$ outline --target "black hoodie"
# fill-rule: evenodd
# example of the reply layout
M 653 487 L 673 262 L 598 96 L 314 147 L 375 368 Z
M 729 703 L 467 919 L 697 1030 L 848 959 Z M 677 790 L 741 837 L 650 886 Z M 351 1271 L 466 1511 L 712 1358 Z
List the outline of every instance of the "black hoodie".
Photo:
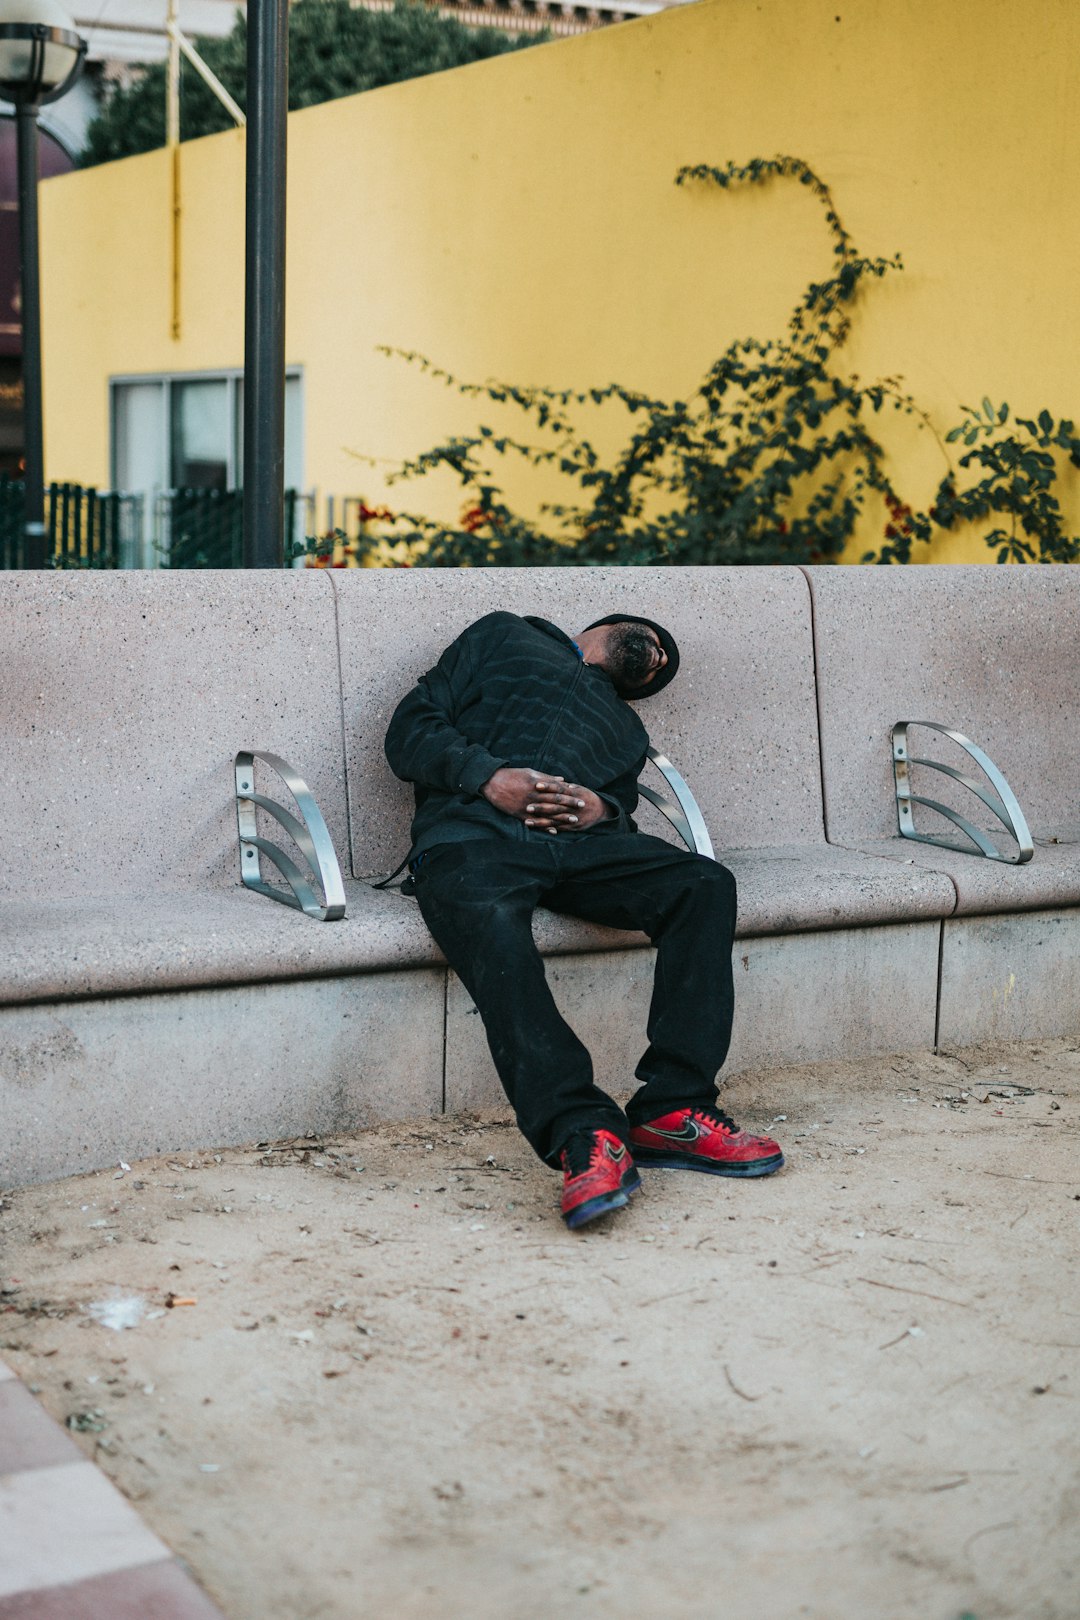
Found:
M 632 816 L 638 801 L 637 778 L 646 761 L 649 738 L 641 721 L 602 669 L 585 663 L 572 638 L 544 619 L 495 611 L 465 629 L 397 707 L 386 736 L 386 756 L 395 775 L 415 785 L 416 804 L 410 860 L 436 844 L 497 835 L 522 841 L 551 835 L 532 828 L 490 805 L 479 791 L 499 767 L 529 767 L 590 788 L 610 804 L 616 815 L 588 830 L 559 835 L 579 838 L 609 831 L 636 831 Z

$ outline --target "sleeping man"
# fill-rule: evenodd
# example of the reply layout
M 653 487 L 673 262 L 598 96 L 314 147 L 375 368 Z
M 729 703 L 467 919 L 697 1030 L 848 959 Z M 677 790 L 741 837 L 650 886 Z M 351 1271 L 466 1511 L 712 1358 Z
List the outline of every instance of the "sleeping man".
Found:
M 716 1076 L 728 1052 L 733 1014 L 732 946 L 736 914 L 735 881 L 724 866 L 637 830 L 632 818 L 650 739 L 632 705 L 663 689 L 677 674 L 680 654 L 670 633 L 648 619 L 612 614 L 572 637 L 543 619 L 496 611 L 467 628 L 399 704 L 386 736 L 390 768 L 416 788 L 408 880 L 429 929 L 481 1014 L 497 1072 L 526 1139 L 545 1162 L 563 1172 L 562 1214 L 572 1229 L 625 1206 L 641 1184 L 636 1164 L 678 1167 L 725 1176 L 762 1176 L 785 1162 L 777 1142 L 742 1131 L 717 1105 Z M 635 1071 L 640 1085 L 624 1111 L 595 1084 L 590 1054 L 556 1008 L 530 928 L 536 905 L 615 928 L 644 931 L 658 947 L 645 1051 Z

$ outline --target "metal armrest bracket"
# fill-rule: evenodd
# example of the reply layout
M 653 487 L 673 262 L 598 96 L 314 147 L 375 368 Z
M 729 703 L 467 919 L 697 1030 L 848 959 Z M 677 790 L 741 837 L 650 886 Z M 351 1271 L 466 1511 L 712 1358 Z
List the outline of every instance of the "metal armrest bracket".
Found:
M 1033 853 L 1032 837 L 1021 808 L 1004 776 L 985 752 L 958 731 L 938 723 L 926 721 L 909 721 L 896 723 L 892 729 L 892 755 L 900 835 L 909 839 L 1010 864 L 1022 864 L 1031 860 Z M 1015 855 L 1002 854 L 985 833 L 956 811 L 938 801 L 915 794 L 912 790 L 910 766 L 923 766 L 948 776 L 975 794 L 1003 825 L 1017 843 L 1018 851 Z M 944 763 L 910 755 L 907 740 L 908 727 L 915 725 L 935 731 L 948 737 L 967 753 L 988 779 L 990 786 Z M 913 807 L 917 803 L 937 812 L 955 825 L 970 840 L 970 844 L 915 831 Z
M 667 757 L 653 747 L 649 747 L 648 757 L 660 772 L 674 796 L 674 800 L 661 792 L 639 784 L 639 793 L 660 810 L 676 829 L 689 849 L 694 852 L 715 860 L 713 846 L 702 814 L 686 782 Z
M 259 751 L 239 751 L 234 762 L 241 876 L 244 885 L 255 892 L 300 910 L 317 921 L 334 921 L 345 916 L 346 900 L 340 868 L 327 826 L 314 798 L 303 779 L 277 754 Z M 255 791 L 254 764 L 256 760 L 273 770 L 292 794 L 302 819 L 277 802 Z M 307 873 L 281 848 L 258 835 L 256 806 L 270 815 L 289 833 L 307 863 Z M 260 855 L 265 855 L 285 878 L 288 889 L 265 882 L 261 875 Z M 324 901 L 320 903 L 312 879 L 321 887 Z

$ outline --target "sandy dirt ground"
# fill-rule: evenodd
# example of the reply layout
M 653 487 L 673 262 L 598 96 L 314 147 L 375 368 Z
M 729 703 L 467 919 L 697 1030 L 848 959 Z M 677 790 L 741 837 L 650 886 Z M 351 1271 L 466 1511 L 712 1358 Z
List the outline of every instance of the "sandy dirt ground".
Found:
M 1080 1613 L 1080 1315 L 1076 1238 L 1080 1215 L 1080 1048 L 1058 1042 L 948 1056 L 921 1055 L 744 1077 L 726 1095 L 740 1122 L 782 1136 L 790 1161 L 782 1174 L 749 1184 L 654 1169 L 631 1209 L 572 1236 L 557 1217 L 557 1183 L 500 1115 L 426 1121 L 349 1136 L 172 1156 L 7 1195 L 4 1201 L 0 1342 L 4 1355 L 193 1570 L 231 1620 L 541 1620 L 552 1616 L 776 1620 L 1075 1620 Z M 92 1309 L 132 1295 L 149 1310 L 130 1330 L 103 1326 Z M 169 1293 L 198 1303 L 164 1308 Z

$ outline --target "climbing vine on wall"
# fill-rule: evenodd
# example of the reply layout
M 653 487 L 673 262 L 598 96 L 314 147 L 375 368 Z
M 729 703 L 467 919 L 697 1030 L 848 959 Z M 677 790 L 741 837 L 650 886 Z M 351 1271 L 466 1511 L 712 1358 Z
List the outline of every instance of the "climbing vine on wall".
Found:
M 839 364 L 857 301 L 877 280 L 902 270 L 901 258 L 866 257 L 857 251 L 825 182 L 798 157 L 779 156 L 739 165 L 683 167 L 676 184 L 731 189 L 786 180 L 809 188 L 821 205 L 832 249 L 831 274 L 804 291 L 781 338 L 737 340 L 710 366 L 693 396 L 663 401 L 617 384 L 580 391 L 461 381 L 420 355 L 387 349 L 468 398 L 515 409 L 519 431 L 485 425 L 447 439 L 403 464 L 390 481 L 416 481 L 436 471 L 449 471 L 461 485 L 462 512 L 456 525 L 407 510 L 365 530 L 351 548 L 356 561 L 387 565 L 700 564 L 832 562 L 884 512 L 881 542 L 862 557 L 864 562 L 907 563 L 914 545 L 970 522 L 994 524 L 984 535 L 999 561 L 1074 561 L 1080 554 L 1080 540 L 1070 534 L 1056 489 L 1066 466 L 1080 467 L 1080 441 L 1071 422 L 1042 411 L 1037 417 L 1010 419 L 1009 407 L 985 401 L 942 435 L 896 376 L 865 384 Z M 928 511 L 913 508 L 894 485 L 887 453 L 875 430 L 882 412 L 900 412 L 936 437 L 947 469 Z M 515 461 L 558 472 L 565 481 L 566 499 L 544 505 L 539 519 L 516 510 L 504 491 L 499 469 Z M 580 426 L 589 409 L 620 410 L 626 417 L 626 440 L 616 456 L 605 461 Z M 308 547 L 316 566 L 327 556 L 328 537 Z

